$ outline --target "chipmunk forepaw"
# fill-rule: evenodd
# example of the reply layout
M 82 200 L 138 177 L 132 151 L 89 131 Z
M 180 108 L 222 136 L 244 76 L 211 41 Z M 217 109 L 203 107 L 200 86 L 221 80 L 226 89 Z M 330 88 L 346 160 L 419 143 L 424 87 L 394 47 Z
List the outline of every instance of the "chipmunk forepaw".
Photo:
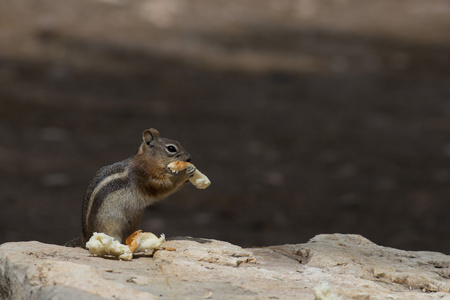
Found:
M 193 165 L 192 164 L 190 165 L 186 168 L 186 173 L 189 177 L 193 177 L 195 172 L 198 169 Z

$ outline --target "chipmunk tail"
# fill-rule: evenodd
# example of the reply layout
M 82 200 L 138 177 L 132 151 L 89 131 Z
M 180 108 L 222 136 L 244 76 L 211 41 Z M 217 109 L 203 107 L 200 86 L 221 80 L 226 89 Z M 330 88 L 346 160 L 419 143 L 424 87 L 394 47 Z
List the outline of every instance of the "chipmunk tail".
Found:
M 65 243 L 64 246 L 69 247 L 80 247 L 85 248 L 85 244 L 83 244 L 81 237 L 77 237 L 79 238 L 76 238 Z

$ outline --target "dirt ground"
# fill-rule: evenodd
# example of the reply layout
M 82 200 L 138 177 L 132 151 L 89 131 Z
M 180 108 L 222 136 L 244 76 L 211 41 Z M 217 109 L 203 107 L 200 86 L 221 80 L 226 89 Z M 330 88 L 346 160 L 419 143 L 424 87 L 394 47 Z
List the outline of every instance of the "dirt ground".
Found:
M 221 239 L 243 246 L 255 246 L 305 242 L 318 233 L 358 233 L 381 245 L 413 250 L 432 250 L 450 254 L 450 20 L 450 1 L 388 0 L 252 0 L 236 1 L 184 0 L 70 0 L 64 2 L 47 0 L 0 1 L 0 242 L 30 240 L 61 244 L 80 233 L 81 205 L 85 189 L 98 168 L 134 155 L 140 143 L 142 130 L 151 127 L 157 128 L 163 136 L 178 140 L 190 151 L 198 168 L 210 177 L 212 184 L 206 191 L 188 187 L 147 211 L 141 229 L 170 237 L 184 235 Z

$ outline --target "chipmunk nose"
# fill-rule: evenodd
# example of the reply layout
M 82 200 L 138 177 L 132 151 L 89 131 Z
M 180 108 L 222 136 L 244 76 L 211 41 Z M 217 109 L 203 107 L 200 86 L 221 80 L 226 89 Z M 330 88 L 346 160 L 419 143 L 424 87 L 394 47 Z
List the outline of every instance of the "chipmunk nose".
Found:
M 191 156 L 189 155 L 186 160 L 186 162 L 190 162 L 191 160 Z

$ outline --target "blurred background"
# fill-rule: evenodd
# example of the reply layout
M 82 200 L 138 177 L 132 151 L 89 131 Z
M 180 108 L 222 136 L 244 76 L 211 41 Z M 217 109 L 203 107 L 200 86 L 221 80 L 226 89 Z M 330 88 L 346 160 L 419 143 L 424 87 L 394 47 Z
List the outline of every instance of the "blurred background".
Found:
M 136 153 L 144 129 L 154 127 L 165 137 L 180 141 L 193 156 L 193 163 L 212 180 L 212 185 L 205 191 L 190 186 L 147 210 L 141 228 L 167 237 L 184 235 L 225 240 L 243 246 L 255 246 L 305 242 L 319 233 L 358 233 L 378 244 L 409 250 L 430 250 L 450 253 L 450 1 L 444 0 L 242 0 L 238 1 L 190 0 L 8 0 L 0 3 L 0 242 L 33 240 L 62 244 L 81 232 L 81 205 L 87 185 L 100 167 L 126 158 Z

